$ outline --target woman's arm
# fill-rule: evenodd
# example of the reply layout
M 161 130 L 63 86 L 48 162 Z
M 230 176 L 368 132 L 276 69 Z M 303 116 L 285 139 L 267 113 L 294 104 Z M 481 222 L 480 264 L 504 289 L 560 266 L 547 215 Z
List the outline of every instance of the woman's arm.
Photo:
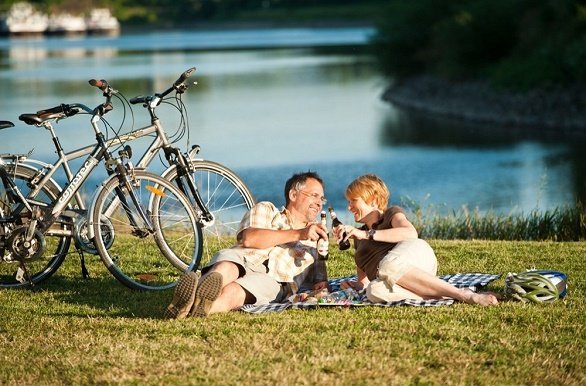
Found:
M 359 268 L 357 266 L 357 280 L 350 280 L 344 281 L 340 283 L 340 287 L 341 289 L 352 288 L 358 291 L 359 291 L 366 287 L 369 283 L 369 281 L 366 275 L 366 273 Z
M 395 243 L 409 239 L 418 238 L 418 234 L 417 231 L 413 225 L 406 217 L 404 213 L 396 213 L 391 219 L 392 228 L 388 229 L 376 230 L 373 239 L 375 241 L 391 243 Z M 353 237 L 358 240 L 364 240 L 368 239 L 368 231 L 350 226 L 345 226 L 344 230 L 347 232 L 347 238 Z

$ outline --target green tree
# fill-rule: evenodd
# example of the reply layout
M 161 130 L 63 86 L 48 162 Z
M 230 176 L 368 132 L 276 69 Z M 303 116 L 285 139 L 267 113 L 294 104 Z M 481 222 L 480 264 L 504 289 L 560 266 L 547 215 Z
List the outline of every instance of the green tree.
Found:
M 442 1 L 424 0 L 412 2 L 392 0 L 378 23 L 378 32 L 372 42 L 382 70 L 387 75 L 398 78 L 424 73 L 430 73 L 453 79 L 487 79 L 497 86 L 521 89 L 586 82 L 586 6 L 582 0 L 460 0 Z

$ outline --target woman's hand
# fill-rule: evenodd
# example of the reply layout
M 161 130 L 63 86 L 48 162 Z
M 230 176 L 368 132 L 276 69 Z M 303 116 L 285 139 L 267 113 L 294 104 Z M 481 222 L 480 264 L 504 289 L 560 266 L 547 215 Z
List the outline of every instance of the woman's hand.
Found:
M 339 242 L 342 238 L 345 231 L 346 235 L 345 240 L 352 238 L 359 240 L 367 239 L 368 235 L 366 231 L 361 229 L 356 228 L 350 225 L 342 225 L 337 227 L 333 230 L 337 241 Z
M 328 282 L 326 281 L 320 281 L 322 282 L 315 283 L 313 286 L 313 290 L 321 290 L 325 288 L 328 288 Z
M 347 281 L 342 281 L 340 284 L 340 288 L 343 289 L 352 288 L 357 291 L 361 291 L 364 287 L 362 283 L 354 280 L 345 280 Z

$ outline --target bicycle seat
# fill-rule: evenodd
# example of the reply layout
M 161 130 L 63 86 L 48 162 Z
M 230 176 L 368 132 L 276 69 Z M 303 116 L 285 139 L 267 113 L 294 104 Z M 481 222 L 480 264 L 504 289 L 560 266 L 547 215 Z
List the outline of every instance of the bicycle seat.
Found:
M 11 127 L 14 127 L 14 124 L 12 122 L 8 121 L 0 121 L 0 130 L 3 129 Z
M 67 104 L 63 104 L 49 109 L 41 110 L 36 113 L 24 114 L 19 115 L 19 119 L 27 124 L 32 125 L 36 125 L 40 124 L 45 121 L 53 119 L 60 119 L 72 116 L 78 113 L 79 109 Z
M 43 122 L 43 119 L 38 116 L 39 115 L 32 113 L 34 114 L 21 114 L 18 119 L 29 125 L 34 125 L 39 124 Z

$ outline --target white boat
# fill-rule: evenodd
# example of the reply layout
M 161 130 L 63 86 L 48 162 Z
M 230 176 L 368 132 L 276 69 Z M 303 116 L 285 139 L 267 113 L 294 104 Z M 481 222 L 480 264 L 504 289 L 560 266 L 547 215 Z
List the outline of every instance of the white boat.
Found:
M 81 16 L 77 16 L 67 13 L 62 13 L 49 16 L 48 24 L 47 33 L 56 34 L 80 34 L 86 32 L 86 25 L 85 18 Z
M 85 18 L 86 28 L 88 33 L 97 34 L 115 34 L 119 32 L 120 28 L 120 24 L 116 17 L 112 15 L 109 9 L 105 8 L 97 8 L 91 10 L 89 16 Z
M 19 2 L 14 4 L 13 4 L 5 17 L 0 24 L 0 29 L 3 33 L 14 34 L 42 34 L 48 29 L 48 19 L 47 15 L 37 11 L 32 5 L 26 2 Z

